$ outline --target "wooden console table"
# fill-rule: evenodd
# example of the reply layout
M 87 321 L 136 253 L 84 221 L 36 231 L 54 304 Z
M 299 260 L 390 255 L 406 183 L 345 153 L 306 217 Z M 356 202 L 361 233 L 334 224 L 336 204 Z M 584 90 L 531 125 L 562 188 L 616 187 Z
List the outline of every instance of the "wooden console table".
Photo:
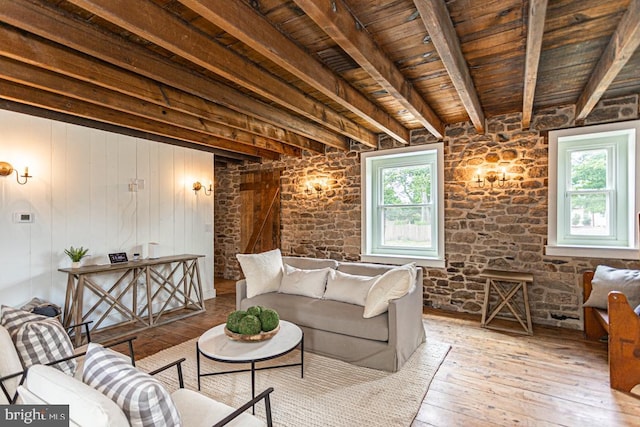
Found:
M 501 330 L 511 332 L 517 332 L 532 335 L 533 331 L 528 296 L 527 284 L 533 282 L 533 274 L 525 272 L 508 271 L 485 269 L 479 276 L 486 279 L 485 288 L 484 303 L 482 313 L 481 327 Z M 517 321 L 523 329 L 523 331 L 497 327 L 489 324 L 492 320 L 496 319 L 498 314 L 506 306 L 514 317 L 512 318 L 500 317 L 500 319 Z M 490 309 L 490 295 L 494 290 L 498 297 L 498 304 Z M 519 291 L 522 291 L 523 305 L 522 309 L 514 300 Z
M 106 265 L 87 266 L 78 268 L 65 268 L 57 270 L 68 274 L 63 323 L 66 327 L 88 321 L 94 312 L 99 318 L 92 323 L 90 330 L 96 330 L 113 310 L 124 317 L 123 321 L 109 327 L 121 326 L 125 324 L 138 324 L 143 329 L 204 311 L 203 295 L 198 264 L 198 258 L 204 255 L 177 255 L 151 259 Z M 110 273 L 118 276 L 115 282 L 107 288 L 95 282 L 96 277 Z M 90 306 L 85 307 L 85 293 L 86 289 L 97 296 L 98 300 Z M 162 316 L 169 312 L 186 309 L 191 311 L 163 321 Z M 81 345 L 81 334 L 78 329 L 75 334 L 76 345 Z M 145 302 L 139 305 L 140 287 L 144 289 L 142 296 Z M 157 310 L 152 309 L 154 302 L 161 307 Z M 130 302 L 126 300 L 128 296 L 132 297 Z

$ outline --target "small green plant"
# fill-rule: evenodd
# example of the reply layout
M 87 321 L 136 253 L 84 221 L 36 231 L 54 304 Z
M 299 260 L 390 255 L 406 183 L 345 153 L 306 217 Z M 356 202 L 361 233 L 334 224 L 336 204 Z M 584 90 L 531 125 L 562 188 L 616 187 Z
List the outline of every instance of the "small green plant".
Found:
M 78 248 L 74 248 L 72 245 L 69 249 L 64 250 L 65 254 L 69 256 L 73 263 L 74 262 L 79 262 L 83 257 L 87 256 L 87 254 L 89 250 L 88 248 L 86 249 L 82 247 L 82 246 Z

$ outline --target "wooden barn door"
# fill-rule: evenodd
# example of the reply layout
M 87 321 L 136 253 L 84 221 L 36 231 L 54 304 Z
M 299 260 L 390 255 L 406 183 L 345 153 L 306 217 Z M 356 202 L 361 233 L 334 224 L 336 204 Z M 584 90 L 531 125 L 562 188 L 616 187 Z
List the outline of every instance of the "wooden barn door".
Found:
M 242 253 L 259 253 L 280 247 L 280 182 L 281 170 L 269 171 L 247 172 L 241 175 L 240 193 L 241 197 L 241 247 Z

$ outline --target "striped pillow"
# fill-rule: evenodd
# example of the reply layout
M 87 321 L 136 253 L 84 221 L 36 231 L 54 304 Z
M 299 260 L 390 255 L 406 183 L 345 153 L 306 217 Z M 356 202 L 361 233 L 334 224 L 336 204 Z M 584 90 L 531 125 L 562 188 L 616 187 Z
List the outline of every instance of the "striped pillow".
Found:
M 16 350 L 22 362 L 24 369 L 36 364 L 47 364 L 74 355 L 74 348 L 63 327 L 57 319 L 36 314 L 6 306 L 2 306 L 2 314 L 0 323 L 6 328 L 15 344 Z M 66 361 L 51 365 L 72 376 L 76 373 L 77 362 L 74 358 Z
M 98 344 L 90 343 L 87 350 L 82 378 L 83 382 L 101 392 L 115 402 L 123 411 L 129 420 L 132 427 L 152 426 L 167 427 L 181 425 L 180 416 L 170 395 L 158 380 L 132 366 L 128 360 L 121 355 Z

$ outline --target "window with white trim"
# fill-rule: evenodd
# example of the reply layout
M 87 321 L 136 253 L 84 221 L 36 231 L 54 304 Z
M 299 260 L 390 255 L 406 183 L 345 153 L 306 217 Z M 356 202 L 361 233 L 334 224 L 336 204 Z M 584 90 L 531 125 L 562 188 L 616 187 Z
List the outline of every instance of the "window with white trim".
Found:
M 362 153 L 362 221 L 363 225 L 361 257 L 363 261 L 393 263 L 398 264 L 413 261 L 422 266 L 444 267 L 444 226 L 443 143 L 428 145 Z
M 596 257 L 606 257 L 632 259 L 638 259 L 637 216 L 639 205 L 637 179 L 638 151 L 636 147 L 637 136 L 640 132 L 640 121 L 633 121 L 549 132 L 549 232 L 546 253 L 550 255 Z

